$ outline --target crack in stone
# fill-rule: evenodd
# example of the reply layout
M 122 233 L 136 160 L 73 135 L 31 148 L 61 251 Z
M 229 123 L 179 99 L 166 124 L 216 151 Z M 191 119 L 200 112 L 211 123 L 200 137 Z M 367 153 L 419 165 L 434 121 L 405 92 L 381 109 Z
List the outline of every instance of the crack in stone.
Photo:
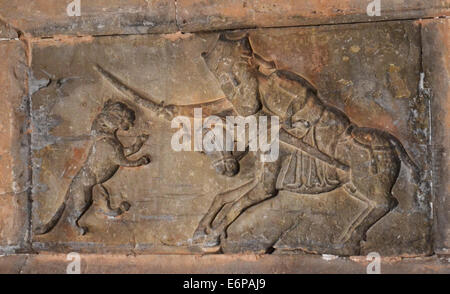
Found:
M 182 30 L 178 18 L 178 5 L 176 0 L 174 1 L 175 9 L 175 24 L 178 30 L 184 33 L 210 33 L 214 32 L 217 33 L 238 30 L 272 29 L 297 28 L 310 28 L 328 26 L 350 25 L 367 24 L 371 24 L 391 22 L 416 21 L 422 20 L 445 19 L 450 18 L 447 16 L 430 17 L 416 18 L 399 18 L 382 20 L 366 21 L 344 22 L 313 24 L 308 24 L 284 26 L 245 26 L 234 28 L 228 28 L 209 30 L 204 29 Z M 62 41 L 61 38 L 74 39 L 79 39 L 85 37 L 97 38 L 106 37 L 136 36 L 145 35 L 150 35 L 173 34 L 173 31 L 159 32 L 133 33 L 122 33 L 100 34 L 82 34 L 75 36 L 55 33 L 50 36 L 30 36 L 24 37 L 24 33 L 21 30 L 15 29 L 19 34 L 19 38 L 16 40 L 22 40 L 31 43 L 53 40 L 56 41 Z M 11 39 L 5 38 L 9 41 Z
M 18 274 L 23 274 L 23 270 L 26 265 L 27 265 L 28 261 L 30 258 L 31 257 L 27 254 L 26 253 L 24 261 L 20 267 L 19 268 Z
M 178 4 L 177 0 L 174 0 L 175 12 L 175 24 L 179 32 L 180 30 L 181 32 L 181 28 L 180 25 L 178 21 Z

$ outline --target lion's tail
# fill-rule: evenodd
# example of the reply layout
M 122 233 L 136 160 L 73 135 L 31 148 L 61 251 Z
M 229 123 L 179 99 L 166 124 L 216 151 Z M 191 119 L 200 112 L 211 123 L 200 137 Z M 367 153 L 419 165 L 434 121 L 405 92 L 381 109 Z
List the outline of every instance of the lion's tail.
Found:
M 67 197 L 64 201 L 50 220 L 50 221 L 43 225 L 36 228 L 35 231 L 34 231 L 36 235 L 42 235 L 47 233 L 53 229 L 56 225 L 60 219 L 65 209 L 66 205 Z

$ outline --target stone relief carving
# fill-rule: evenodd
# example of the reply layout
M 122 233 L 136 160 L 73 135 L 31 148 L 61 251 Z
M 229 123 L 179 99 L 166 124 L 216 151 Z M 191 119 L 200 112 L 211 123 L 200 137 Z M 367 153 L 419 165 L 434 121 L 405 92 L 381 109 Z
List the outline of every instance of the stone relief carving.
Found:
M 307 80 L 292 72 L 277 69 L 274 62 L 266 60 L 254 53 L 246 33 L 233 33 L 221 34 L 211 50 L 202 54 L 208 67 L 217 78 L 226 97 L 233 105 L 234 115 L 244 116 L 255 115 L 279 115 L 283 122 L 280 133 L 280 140 L 287 150 L 279 159 L 272 163 L 257 161 L 254 167 L 254 179 L 236 188 L 221 192 L 215 197 L 209 210 L 201 220 L 193 236 L 193 240 L 209 251 L 220 250 L 221 239 L 226 239 L 226 229 L 247 209 L 277 195 L 278 191 L 285 190 L 295 193 L 315 195 L 329 192 L 341 187 L 347 194 L 363 203 L 365 207 L 335 241 L 335 246 L 340 246 L 352 238 L 357 242 L 366 239 L 365 233 L 377 222 L 397 206 L 398 202 L 392 193 L 392 189 L 397 180 L 402 162 L 411 170 L 411 175 L 417 184 L 420 180 L 420 170 L 408 154 L 399 140 L 389 133 L 379 130 L 357 126 L 341 111 L 322 102 L 316 88 Z M 97 65 L 96 69 L 116 87 L 134 97 L 135 101 L 168 119 L 173 118 L 179 111 L 175 105 L 159 105 L 131 88 L 111 73 Z M 212 164 L 219 174 L 231 177 L 239 172 L 239 161 L 245 154 L 237 152 L 208 152 L 213 160 Z
M 208 71 L 216 80 L 224 96 L 223 100 L 184 104 L 153 97 L 154 92 L 132 81 L 103 60 L 90 65 L 88 71 L 92 79 L 100 79 L 111 93 L 120 94 L 134 106 L 139 117 L 148 115 L 156 120 L 150 124 L 141 124 L 135 129 L 141 133 L 154 132 L 154 125 L 166 126 L 175 116 L 192 114 L 194 108 L 205 107 L 205 115 L 215 115 L 225 121 L 226 116 L 278 116 L 281 124 L 279 133 L 280 155 L 274 162 L 262 162 L 260 151 L 223 151 L 203 152 L 205 157 L 189 152 L 179 157 L 194 165 L 204 160 L 225 184 L 217 186 L 201 195 L 196 188 L 209 181 L 193 180 L 182 188 L 173 190 L 187 198 L 196 193 L 205 199 L 203 207 L 187 217 L 185 223 L 175 228 L 189 233 L 188 239 L 175 239 L 171 242 L 161 241 L 164 246 L 181 247 L 188 252 L 228 253 L 229 230 L 239 225 L 240 235 L 255 234 L 238 222 L 258 211 L 267 209 L 267 203 L 287 192 L 292 202 L 305 196 L 319 198 L 337 194 L 342 198 L 348 198 L 357 203 L 350 212 L 343 212 L 339 205 L 327 204 L 334 215 L 342 215 L 343 223 L 335 222 L 336 236 L 320 239 L 326 246 L 310 251 L 314 253 L 358 254 L 361 244 L 366 241 L 368 232 L 398 206 L 398 197 L 393 188 L 402 172 L 414 187 L 408 193 L 413 202 L 424 178 L 423 171 L 416 162 L 420 162 L 400 140 L 390 132 L 357 124 L 352 116 L 326 102 L 312 82 L 299 74 L 279 66 L 276 62 L 260 55 L 247 32 L 238 31 L 218 34 L 204 51 L 196 51 Z M 100 204 L 105 215 L 118 216 L 124 213 L 122 225 L 126 224 L 128 229 L 138 225 L 143 212 L 137 211 L 140 202 L 151 207 L 150 196 L 138 198 L 138 192 L 130 191 L 131 197 L 114 206 L 105 181 L 117 179 L 116 173 L 120 166 L 139 166 L 151 162 L 147 155 L 134 162 L 126 157 L 139 151 L 149 136 L 131 136 L 137 143 L 125 149 L 117 135 L 117 131 L 130 129 L 135 119 L 135 112 L 124 103 L 108 101 L 94 121 L 92 128 L 95 141 L 83 166 L 73 178 L 63 203 L 49 222 L 35 229 L 36 234 L 46 234 L 52 230 L 65 211 L 69 222 L 81 236 L 89 230 L 79 222 L 93 203 L 93 194 L 99 194 L 102 200 Z M 273 222 L 274 237 L 262 245 L 254 246 L 259 251 L 272 252 L 276 243 L 302 222 L 279 225 L 274 211 Z M 168 163 L 173 155 L 165 139 L 161 149 L 167 149 L 153 156 L 163 168 L 167 164 L 171 170 L 168 177 L 191 172 L 189 167 Z M 144 169 L 140 178 L 122 177 L 123 193 L 141 184 L 150 173 L 148 169 Z M 170 190 L 170 183 L 165 182 L 157 193 L 163 194 Z M 101 239 L 100 234 L 87 234 L 84 240 Z M 158 130 L 160 139 L 170 137 L 170 132 Z M 242 245 L 237 251 L 253 250 L 252 245 Z M 143 215 L 150 220 L 171 216 Z M 187 213 L 191 208 L 184 209 L 177 204 L 175 208 Z M 144 229 L 151 233 L 154 227 L 146 225 Z M 252 221 L 253 226 L 259 226 L 258 221 Z M 351 249 L 342 249 L 349 244 Z
M 148 135 L 141 135 L 136 138 L 136 144 L 125 148 L 117 137 L 117 131 L 122 130 L 127 131 L 132 127 L 135 120 L 135 112 L 124 103 L 108 100 L 105 104 L 101 112 L 95 119 L 92 125 L 92 135 L 94 138 L 94 144 L 91 148 L 88 157 L 83 166 L 72 180 L 63 202 L 49 222 L 35 229 L 35 234 L 45 234 L 52 230 L 61 218 L 65 211 L 67 220 L 80 235 L 83 235 L 89 231 L 87 227 L 80 226 L 79 221 L 80 219 L 92 205 L 94 191 L 98 191 L 104 201 L 103 209 L 105 214 L 112 216 L 117 216 L 129 210 L 130 206 L 129 202 L 123 201 L 118 208 L 111 207 L 110 193 L 102 184 L 112 178 L 117 171 L 121 166 L 130 167 L 137 167 L 151 163 L 148 155 L 142 157 L 135 161 L 128 159 L 127 157 L 137 153 L 148 138 Z
M 408 154 L 398 139 L 384 131 L 356 126 L 343 112 L 322 102 L 316 89 L 305 79 L 294 73 L 276 69 L 273 62 L 266 61 L 253 53 L 249 39 L 238 34 L 223 34 L 213 50 L 204 55 L 209 68 L 214 72 L 228 98 L 232 103 L 238 115 L 279 115 L 285 122 L 281 127 L 280 142 L 290 149 L 283 158 L 271 163 L 256 161 L 255 166 L 255 176 L 254 180 L 232 190 L 219 193 L 215 198 L 208 212 L 201 221 L 194 235 L 194 239 L 203 241 L 203 246 L 210 247 L 219 246 L 221 238 L 226 238 L 226 229 L 247 209 L 277 195 L 278 191 L 285 190 L 301 194 L 315 194 L 326 193 L 341 187 L 352 197 L 364 203 L 365 207 L 348 227 L 344 229 L 335 244 L 343 244 L 356 234 L 356 240 L 365 240 L 366 231 L 396 206 L 398 202 L 391 192 L 399 173 L 401 162 L 409 168 L 416 183 L 420 182 L 420 170 Z

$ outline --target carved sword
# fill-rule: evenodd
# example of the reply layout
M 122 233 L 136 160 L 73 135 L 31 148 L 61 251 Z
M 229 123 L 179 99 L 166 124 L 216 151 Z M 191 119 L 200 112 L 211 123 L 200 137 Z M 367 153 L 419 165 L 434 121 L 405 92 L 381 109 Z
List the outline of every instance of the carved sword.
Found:
M 283 127 L 280 127 L 279 138 L 280 142 L 284 143 L 302 151 L 313 157 L 318 159 L 328 164 L 344 171 L 348 171 L 350 167 L 329 156 L 319 150 L 315 147 L 311 146 L 300 139 L 300 138 L 296 137 Z
M 112 73 L 106 70 L 99 65 L 95 65 L 94 68 L 117 89 L 128 96 L 132 97 L 136 103 L 151 110 L 163 115 L 167 120 L 173 118 L 176 107 L 175 105 L 164 105 L 164 103 L 155 103 L 152 98 L 148 97 L 127 85 Z M 345 171 L 349 171 L 349 167 L 330 157 L 316 148 L 305 143 L 300 139 L 289 133 L 283 126 L 280 130 L 280 141 L 304 152 L 330 165 Z
M 95 64 L 94 69 L 96 70 L 117 89 L 126 95 L 132 97 L 136 103 L 155 112 L 164 116 L 168 120 L 172 119 L 176 110 L 176 105 L 164 105 L 164 102 L 158 103 L 154 99 L 143 94 L 129 86 L 124 83 L 121 79 L 117 77 L 113 74 L 100 66 L 101 65 Z
M 99 73 L 117 89 L 127 96 L 132 98 L 136 103 L 161 115 L 168 120 L 172 120 L 175 116 L 180 115 L 191 117 L 193 117 L 193 108 L 203 108 L 202 116 L 206 117 L 210 115 L 216 115 L 222 118 L 229 114 L 232 109 L 232 105 L 227 99 L 223 98 L 216 101 L 209 101 L 196 104 L 184 105 L 164 104 L 164 102 L 159 103 L 155 102 L 157 100 L 129 86 L 118 77 L 98 64 L 93 67 Z

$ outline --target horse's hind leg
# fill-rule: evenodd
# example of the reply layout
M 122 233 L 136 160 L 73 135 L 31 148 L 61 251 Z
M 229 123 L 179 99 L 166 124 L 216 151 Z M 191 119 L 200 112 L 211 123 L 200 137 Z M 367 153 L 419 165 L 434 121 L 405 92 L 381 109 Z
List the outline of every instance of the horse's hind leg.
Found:
M 360 137 L 365 140 L 369 138 L 368 144 L 373 141 L 384 148 L 377 150 L 356 144 L 352 141 L 337 147 L 337 154 L 340 154 L 350 167 L 350 183 L 344 186 L 351 197 L 356 198 L 365 203 L 365 207 L 363 210 L 338 238 L 337 241 L 341 242 L 358 242 L 358 246 L 361 240 L 366 240 L 367 231 L 372 228 L 375 224 L 392 210 L 398 203 L 391 193 L 392 189 L 396 182 L 399 174 L 401 163 L 396 152 L 392 149 L 384 146 L 390 146 L 388 142 L 383 143 L 384 137 L 375 131 L 369 130 L 363 130 L 365 135 Z
M 346 186 L 346 191 L 353 197 L 365 203 L 366 207 L 354 220 L 347 228 L 339 237 L 337 241 L 342 244 L 350 239 L 353 233 L 357 233 L 362 235 L 362 240 L 366 241 L 366 235 L 367 231 L 389 212 L 397 206 L 398 202 L 390 193 L 376 197 L 372 197 L 370 199 L 351 186 Z
M 356 189 L 352 184 L 347 184 L 343 187 L 349 195 L 354 198 L 364 203 L 366 207 L 362 210 L 349 226 L 344 230 L 337 240 L 338 243 L 342 243 L 346 242 L 350 238 L 352 234 L 356 229 L 368 216 L 375 208 L 375 203 L 362 194 L 358 191 Z
M 103 185 L 99 184 L 100 185 L 97 185 L 99 192 L 105 202 L 102 206 L 103 213 L 109 216 L 113 216 L 114 217 L 123 214 L 124 212 L 129 210 L 130 206 L 129 202 L 123 201 L 120 206 L 120 207 L 116 208 L 112 208 L 111 202 L 110 195 L 107 189 Z

